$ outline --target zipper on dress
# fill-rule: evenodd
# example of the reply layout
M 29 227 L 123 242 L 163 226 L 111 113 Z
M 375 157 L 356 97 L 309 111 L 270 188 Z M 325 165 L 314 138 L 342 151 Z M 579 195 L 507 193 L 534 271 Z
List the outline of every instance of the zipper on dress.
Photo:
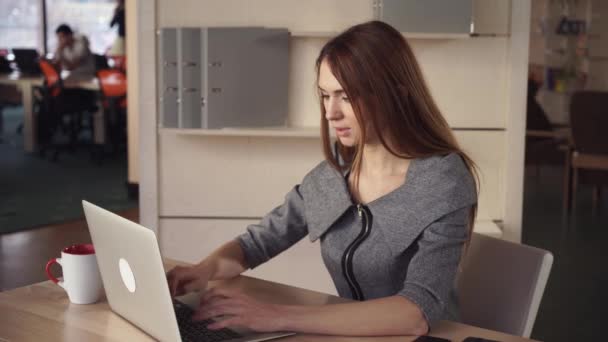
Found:
M 361 301 L 365 299 L 361 289 L 355 277 L 353 267 L 353 262 L 354 252 L 369 235 L 371 231 L 372 221 L 371 213 L 368 208 L 361 204 L 357 204 L 356 207 L 358 215 L 361 218 L 362 228 L 360 232 L 353 242 L 347 247 L 342 258 L 342 266 L 343 274 L 351 290 L 353 299 Z

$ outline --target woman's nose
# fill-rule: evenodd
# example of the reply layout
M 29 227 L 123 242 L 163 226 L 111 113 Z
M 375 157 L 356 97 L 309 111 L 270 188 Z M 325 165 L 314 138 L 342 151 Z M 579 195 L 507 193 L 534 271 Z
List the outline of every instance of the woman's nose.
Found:
M 336 120 L 340 119 L 341 115 L 341 113 L 339 105 L 335 99 L 329 99 L 327 100 L 326 105 L 326 115 L 325 115 L 327 120 Z

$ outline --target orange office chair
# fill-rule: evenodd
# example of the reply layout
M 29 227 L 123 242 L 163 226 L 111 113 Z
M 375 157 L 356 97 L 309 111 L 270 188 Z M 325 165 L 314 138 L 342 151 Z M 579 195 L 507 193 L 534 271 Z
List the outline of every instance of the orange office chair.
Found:
M 41 59 L 39 63 L 41 69 L 44 77 L 44 85 L 47 89 L 51 90 L 51 96 L 58 96 L 60 92 L 63 87 L 62 80 L 60 76 L 59 70 L 47 60 Z
M 124 145 L 126 148 L 126 126 L 127 104 L 127 80 L 124 72 L 117 69 L 102 69 L 97 72 L 97 78 L 99 83 L 102 96 L 102 101 L 105 118 L 107 137 L 115 153 L 117 147 Z
M 38 142 L 40 146 L 40 151 L 43 156 L 45 150 L 50 146 L 52 138 L 58 126 L 61 119 L 54 109 L 55 100 L 59 95 L 63 87 L 62 80 L 58 69 L 47 60 L 42 59 L 38 62 L 44 77 L 43 88 L 39 88 L 41 97 L 36 103 L 38 108 L 34 110 L 38 116 L 37 120 L 38 124 Z
M 127 82 L 125 73 L 116 69 L 102 69 L 97 72 L 97 77 L 104 100 L 118 101 L 118 104 L 126 108 Z
M 123 71 L 126 71 L 126 55 L 111 55 L 107 58 L 113 62 L 113 68 L 116 69 Z

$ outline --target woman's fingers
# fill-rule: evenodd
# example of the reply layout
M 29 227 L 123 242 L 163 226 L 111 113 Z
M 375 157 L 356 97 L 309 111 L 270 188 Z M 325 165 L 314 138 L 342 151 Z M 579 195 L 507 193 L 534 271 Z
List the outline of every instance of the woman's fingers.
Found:
M 242 296 L 241 295 L 231 290 L 228 290 L 224 288 L 222 288 L 214 287 L 210 289 L 204 292 L 205 293 L 201 296 L 200 301 L 201 305 L 205 304 L 206 303 L 210 300 L 215 297 L 232 298 L 239 298 Z
M 212 298 L 219 295 L 220 294 L 220 290 L 216 287 L 214 287 L 208 290 L 203 293 L 200 299 L 200 303 L 201 305 L 207 302 Z
M 172 296 L 179 296 L 197 289 L 197 285 L 193 283 L 199 280 L 199 276 L 190 268 L 180 267 L 178 266 L 170 271 L 167 275 L 167 280 L 169 285 L 170 291 Z
M 178 290 L 178 289 L 182 275 L 184 272 L 184 268 L 179 266 L 177 266 L 168 272 L 166 276 L 169 285 L 170 291 L 172 295 L 175 295 Z
M 175 296 L 178 290 L 179 284 L 179 278 L 177 277 L 177 273 L 175 269 L 172 269 L 167 275 L 167 279 L 169 286 L 170 292 L 172 296 Z
M 232 316 L 237 316 L 243 313 L 243 307 L 233 302 L 225 302 L 221 302 L 209 307 L 198 308 L 200 309 L 192 316 L 192 320 L 204 320 L 208 319 L 215 318 L 227 315 Z
M 219 330 L 227 327 L 234 326 L 243 326 L 243 321 L 241 317 L 236 316 L 230 318 L 224 319 L 220 321 L 216 321 L 213 323 L 208 325 L 207 328 L 211 330 Z
M 205 289 L 207 284 L 206 280 L 201 279 L 200 277 L 196 277 L 190 281 L 184 283 L 183 286 L 183 290 L 187 293 L 196 291 L 200 291 Z
M 217 304 L 219 302 L 227 300 L 231 300 L 230 299 L 229 297 L 221 296 L 215 296 L 213 297 L 212 297 L 208 300 L 204 302 L 200 302 L 199 307 L 203 308 L 207 308 Z
M 244 303 L 240 300 L 235 298 L 231 298 L 222 296 L 215 296 L 200 305 L 198 310 L 193 314 L 193 319 L 202 319 L 202 320 L 216 317 L 224 315 L 237 315 L 243 313 L 245 307 Z
M 205 301 L 201 301 L 201 305 L 192 317 L 193 320 L 206 320 L 211 319 L 215 320 L 208 325 L 208 329 L 220 329 L 231 326 L 242 326 L 257 331 L 266 332 L 279 330 L 280 326 L 278 322 L 282 317 L 280 311 L 276 305 L 259 302 L 245 295 L 233 293 L 225 290 L 217 289 L 213 291 L 209 290 Z

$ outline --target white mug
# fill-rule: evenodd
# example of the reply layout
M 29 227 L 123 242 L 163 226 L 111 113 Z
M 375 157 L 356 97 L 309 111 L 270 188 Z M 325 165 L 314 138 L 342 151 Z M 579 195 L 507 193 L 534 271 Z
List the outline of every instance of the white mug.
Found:
M 89 304 L 97 302 L 101 296 L 102 288 L 102 282 L 99 271 L 94 248 L 92 244 L 81 244 L 68 247 L 62 250 L 61 258 L 54 258 L 49 261 L 46 266 L 46 273 L 49 279 L 64 289 L 67 293 L 70 301 L 75 304 Z M 61 265 L 63 273 L 63 281 L 57 279 L 51 274 L 50 269 L 54 263 Z

